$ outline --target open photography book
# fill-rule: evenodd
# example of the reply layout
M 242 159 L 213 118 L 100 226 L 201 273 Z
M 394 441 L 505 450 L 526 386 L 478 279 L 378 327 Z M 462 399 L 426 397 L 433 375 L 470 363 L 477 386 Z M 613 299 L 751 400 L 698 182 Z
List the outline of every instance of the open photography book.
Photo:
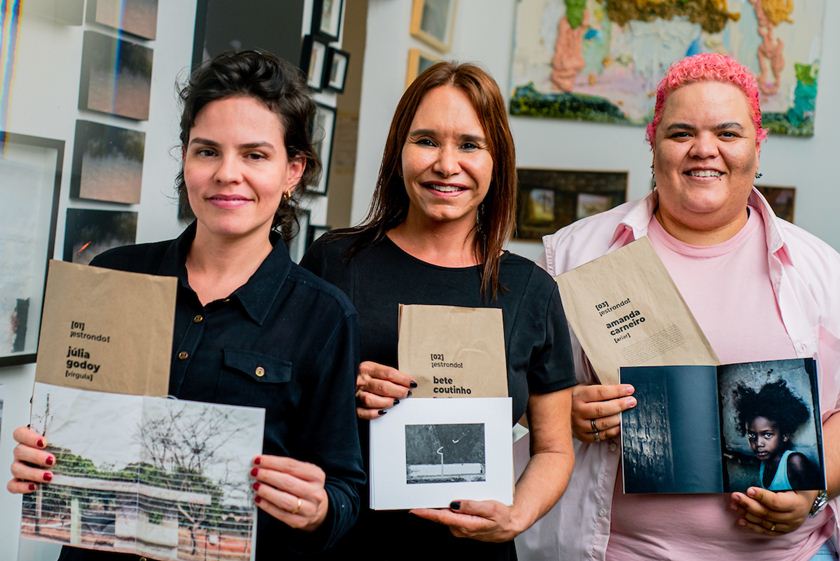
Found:
M 620 382 L 634 385 L 638 406 L 621 413 L 621 436 L 625 493 L 719 493 L 745 490 L 752 485 L 774 490 L 817 490 L 826 488 L 816 366 L 814 359 L 791 359 L 714 366 L 649 366 L 620 368 Z

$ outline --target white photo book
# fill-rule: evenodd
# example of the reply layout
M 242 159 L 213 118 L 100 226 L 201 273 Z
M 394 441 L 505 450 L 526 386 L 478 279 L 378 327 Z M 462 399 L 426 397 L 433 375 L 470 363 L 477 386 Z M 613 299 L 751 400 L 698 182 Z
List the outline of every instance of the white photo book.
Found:
M 387 415 L 370 422 L 370 506 L 375 510 L 392 510 L 418 508 L 446 508 L 454 500 L 495 500 L 507 505 L 512 504 L 514 483 L 511 430 L 512 405 L 511 398 L 409 398 L 390 410 Z

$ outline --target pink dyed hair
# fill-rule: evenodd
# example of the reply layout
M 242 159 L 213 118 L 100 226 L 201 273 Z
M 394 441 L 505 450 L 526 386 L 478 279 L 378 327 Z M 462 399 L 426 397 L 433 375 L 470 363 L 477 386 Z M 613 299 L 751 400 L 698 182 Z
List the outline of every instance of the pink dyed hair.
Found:
M 709 81 L 716 81 L 736 86 L 743 92 L 751 109 L 753 122 L 756 130 L 756 144 L 758 145 L 766 139 L 768 133 L 767 129 L 762 128 L 761 113 L 757 80 L 750 70 L 732 58 L 718 53 L 703 53 L 680 59 L 672 64 L 658 86 L 653 120 L 647 126 L 646 137 L 652 149 L 654 147 L 656 131 L 661 120 L 665 102 L 672 92 L 683 86 L 696 82 Z

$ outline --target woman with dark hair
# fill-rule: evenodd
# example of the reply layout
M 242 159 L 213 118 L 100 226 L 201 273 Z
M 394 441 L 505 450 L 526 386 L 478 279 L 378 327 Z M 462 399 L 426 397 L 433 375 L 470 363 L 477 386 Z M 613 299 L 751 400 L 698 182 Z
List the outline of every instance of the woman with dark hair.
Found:
M 816 489 L 822 484 L 818 469 L 803 453 L 793 450 L 792 436 L 810 417 L 809 410 L 803 401 L 791 392 L 784 380 L 780 380 L 762 385 L 759 391 L 743 385 L 737 385 L 733 391 L 737 413 L 737 427 L 741 435 L 746 436 L 753 453 L 760 462 L 758 485 L 772 491 L 782 491 Z
M 196 219 L 177 240 L 117 248 L 95 258 L 94 266 L 179 278 L 169 393 L 182 399 L 266 408 L 263 454 L 253 459 L 254 500 L 259 508 L 256 560 L 292 559 L 332 545 L 354 522 L 359 508 L 358 490 L 364 478 L 354 414 L 353 381 L 358 365 L 358 343 L 355 311 L 341 292 L 292 263 L 279 234 L 294 217 L 294 197 L 300 186 L 317 178 L 320 167 L 307 130 L 315 108 L 297 68 L 267 53 L 249 51 L 219 56 L 196 69 L 182 92 L 181 135 L 183 166 L 177 182 L 180 195 L 187 198 Z M 46 439 L 23 426 L 15 431 L 16 446 L 9 491 L 28 494 L 52 479 L 55 457 L 45 449 Z M 118 558 L 117 553 L 68 548 L 62 549 L 61 561 L 97 561 Z
M 372 423 L 409 395 L 416 384 L 410 373 L 397 371 L 398 304 L 424 304 L 500 308 L 503 312 L 509 394 L 513 399 L 513 424 L 527 412 L 532 444 L 530 462 L 516 485 L 514 505 L 508 506 L 492 501 L 465 501 L 454 497 L 449 509 L 420 509 L 409 512 L 363 512 L 360 524 L 337 551 L 339 556 L 380 551 L 401 559 L 423 558 L 503 559 L 516 558 L 512 539 L 535 521 L 563 494 L 573 463 L 569 425 L 570 395 L 574 382 L 567 327 L 555 282 L 532 262 L 502 250 L 514 226 L 516 184 L 514 148 L 502 97 L 493 78 L 474 65 L 439 62 L 422 73 L 405 91 L 394 113 L 368 218 L 361 225 L 320 238 L 301 263 L 346 292 L 359 311 L 362 361 L 356 380 L 357 416 Z

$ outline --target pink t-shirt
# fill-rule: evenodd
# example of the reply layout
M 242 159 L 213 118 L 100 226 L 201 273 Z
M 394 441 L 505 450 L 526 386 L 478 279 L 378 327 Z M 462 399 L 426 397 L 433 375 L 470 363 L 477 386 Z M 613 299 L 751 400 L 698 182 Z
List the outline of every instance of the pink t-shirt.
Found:
M 797 355 L 780 317 L 769 275 L 766 243 L 761 215 L 752 210 L 747 223 L 737 235 L 723 243 L 713 246 L 693 246 L 679 241 L 666 232 L 654 217 L 650 222 L 648 234 L 654 249 L 663 262 L 722 363 L 730 363 L 793 358 Z M 770 538 L 756 534 L 735 525 L 737 514 L 729 509 L 729 495 L 623 495 L 621 484 L 622 478 L 620 468 L 612 501 L 610 536 L 606 554 L 607 561 L 622 561 L 664 559 L 690 559 L 786 561 L 810 559 L 831 534 L 834 526 L 832 514 L 826 508 L 816 518 L 810 518 L 795 532 Z

